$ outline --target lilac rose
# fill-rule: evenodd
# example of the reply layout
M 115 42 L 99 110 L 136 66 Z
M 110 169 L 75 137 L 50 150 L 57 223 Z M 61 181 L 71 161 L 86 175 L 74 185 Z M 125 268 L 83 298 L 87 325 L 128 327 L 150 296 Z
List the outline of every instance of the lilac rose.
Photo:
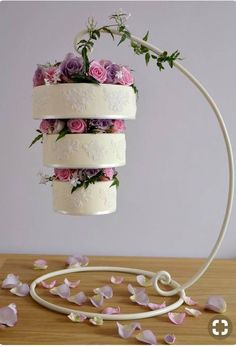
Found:
M 113 125 L 113 121 L 110 119 L 91 119 L 93 120 L 89 120 L 89 128 L 97 128 L 95 129 L 105 131 L 110 129 Z
M 82 72 L 83 66 L 83 59 L 80 57 L 75 56 L 73 53 L 68 53 L 65 58 L 61 63 L 60 65 L 60 69 L 62 74 L 62 76 L 66 81 L 70 80 L 73 76 L 74 75 L 79 74 Z
M 99 173 L 100 169 L 86 169 L 84 170 L 83 170 L 85 175 L 89 178 L 93 177 Z
M 117 76 L 121 70 L 121 67 L 117 64 L 111 64 L 106 67 L 107 74 L 107 78 L 105 82 L 106 83 L 110 83 L 114 84 L 118 83 L 118 79 Z

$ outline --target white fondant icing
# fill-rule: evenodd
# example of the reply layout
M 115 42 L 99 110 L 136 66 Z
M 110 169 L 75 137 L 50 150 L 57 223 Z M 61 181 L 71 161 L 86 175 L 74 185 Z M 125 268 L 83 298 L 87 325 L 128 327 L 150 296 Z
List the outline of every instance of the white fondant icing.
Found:
M 96 184 L 90 184 L 87 189 L 82 187 L 71 193 L 72 185 L 68 182 L 53 181 L 53 206 L 55 211 L 60 212 L 65 214 L 78 215 L 92 215 L 105 214 L 115 212 L 116 208 L 116 204 L 117 188 L 114 186 L 110 187 L 112 183 L 111 181 L 99 182 L 94 183 Z
M 44 134 L 43 139 L 43 162 L 46 166 L 62 168 L 98 168 L 117 167 L 125 165 L 126 155 L 126 145 L 125 134 L 69 134 L 62 138 L 56 141 L 57 135 L 48 135 Z
M 66 83 L 62 84 L 37 86 L 33 88 L 33 119 L 54 118 L 62 119 L 75 118 L 123 119 L 134 119 L 136 114 L 136 96 L 132 87 L 128 86 L 104 84 L 101 85 L 97 85 L 89 83 Z

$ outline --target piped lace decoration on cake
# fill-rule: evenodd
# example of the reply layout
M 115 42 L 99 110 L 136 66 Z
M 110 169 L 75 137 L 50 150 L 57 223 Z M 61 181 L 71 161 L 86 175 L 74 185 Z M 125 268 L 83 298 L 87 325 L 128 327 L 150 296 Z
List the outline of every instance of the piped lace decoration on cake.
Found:
M 93 102 L 95 98 L 95 93 L 89 88 L 85 88 L 84 86 L 83 90 L 78 90 L 77 88 L 73 88 L 69 87 L 71 88 L 63 91 L 63 93 L 70 106 L 73 110 L 77 112 L 82 111 L 86 111 L 89 104 Z

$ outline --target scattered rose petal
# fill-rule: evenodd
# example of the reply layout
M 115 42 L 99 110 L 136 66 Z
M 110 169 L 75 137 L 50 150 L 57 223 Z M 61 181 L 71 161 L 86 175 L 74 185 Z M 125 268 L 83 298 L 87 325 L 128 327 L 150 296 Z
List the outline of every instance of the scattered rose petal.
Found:
M 82 322 L 86 320 L 87 318 L 87 316 L 81 313 L 77 313 L 71 312 L 68 316 L 69 319 L 74 322 Z
M 8 274 L 6 278 L 3 280 L 2 284 L 2 288 L 7 289 L 13 288 L 20 284 L 19 276 L 13 275 L 15 274 L 9 273 L 11 274 Z
M 76 305 L 83 305 L 87 300 L 87 296 L 83 293 L 85 292 L 80 292 L 76 294 L 77 295 L 72 296 L 71 295 L 68 299 L 68 301 L 78 304 Z
M 186 313 L 177 313 L 169 312 L 168 315 L 170 321 L 175 324 L 178 325 L 182 324 L 186 316 Z
M 81 255 L 71 255 L 73 256 L 69 256 L 66 261 L 66 265 L 70 268 L 78 267 L 83 266 L 87 266 L 89 264 L 89 260 L 87 256 Z
M 112 298 L 113 294 L 113 291 L 111 287 L 107 285 L 105 286 L 104 286 L 100 288 L 96 288 L 94 289 L 94 293 L 99 294 L 100 294 L 106 298 L 107 299 L 108 299 Z
M 219 313 L 224 313 L 226 311 L 227 307 L 227 305 L 223 297 L 221 296 L 210 296 L 207 301 L 205 305 L 205 309 Z
M 121 284 L 124 280 L 124 278 L 123 277 L 115 276 L 111 276 L 111 283 L 116 284 Z
M 147 278 L 143 275 L 138 275 L 137 277 L 136 275 L 136 279 L 138 283 L 138 284 L 144 287 L 147 287 L 152 286 L 152 280 Z
M 5 329 L 6 327 L 6 325 L 0 324 L 0 329 Z
M 50 293 L 54 294 L 52 295 L 57 295 L 61 297 L 62 298 L 68 299 L 70 296 L 70 289 L 68 285 L 64 283 L 57 287 L 53 287 L 55 288 L 50 289 Z
M 185 310 L 188 315 L 192 316 L 197 317 L 202 314 L 201 311 L 200 311 L 196 309 L 188 308 L 186 306 Z
M 16 305 L 12 303 L 12 304 L 9 305 L 4 307 L 0 308 L 0 323 L 1 325 L 5 325 L 11 327 L 15 325 L 17 321 L 17 312 Z
M 128 290 L 132 295 L 133 293 L 133 295 L 138 293 L 141 292 L 145 292 L 145 288 L 138 288 L 134 287 L 130 284 L 128 284 Z
M 148 295 L 144 292 L 138 292 L 138 293 L 131 296 L 130 295 L 130 300 L 139 304 L 139 305 L 146 306 L 149 304 L 149 299 Z
M 160 309 L 166 307 L 166 303 L 164 301 L 162 304 L 150 303 L 149 302 L 147 306 L 152 310 L 155 310 Z
M 174 344 L 176 340 L 176 339 L 175 335 L 171 334 L 169 334 L 164 337 L 164 342 L 167 344 Z
M 66 284 L 71 288 L 75 288 L 80 284 L 80 280 L 78 280 L 74 282 L 69 281 L 66 277 L 64 280 L 65 285 Z
M 29 285 L 25 283 L 24 284 L 20 284 L 17 286 L 11 289 L 10 288 L 10 292 L 18 296 L 22 296 L 20 297 L 27 296 L 29 294 L 30 288 L 29 290 Z
M 89 298 L 92 304 L 96 307 L 101 307 L 103 304 L 104 300 L 104 296 L 100 294 L 98 294 L 94 295 L 95 296 Z
M 94 325 L 100 326 L 104 324 L 103 319 L 100 317 L 96 316 L 88 320 L 93 324 Z
M 157 340 L 155 335 L 154 334 L 151 330 L 145 330 L 136 335 L 136 339 L 139 341 L 152 345 L 156 345 L 157 344 Z
M 49 289 L 53 288 L 53 286 L 54 288 L 56 284 L 56 280 L 53 281 L 49 283 L 47 283 L 44 281 L 41 282 L 42 287 Z
M 35 261 L 33 265 L 34 267 L 34 269 L 39 270 L 43 269 L 41 270 L 43 270 L 48 268 L 47 261 L 43 259 L 39 259 Z
M 118 322 L 116 322 L 118 328 L 118 332 L 119 336 L 125 339 L 130 337 L 136 329 L 141 330 L 141 326 L 140 323 L 136 322 L 125 325 L 123 325 Z
M 101 312 L 104 314 L 111 314 L 109 315 L 113 314 L 117 314 L 120 313 L 120 307 L 118 306 L 116 307 L 107 307 Z
M 198 303 L 191 298 L 191 297 L 186 296 L 183 298 L 185 303 L 190 306 L 195 305 Z

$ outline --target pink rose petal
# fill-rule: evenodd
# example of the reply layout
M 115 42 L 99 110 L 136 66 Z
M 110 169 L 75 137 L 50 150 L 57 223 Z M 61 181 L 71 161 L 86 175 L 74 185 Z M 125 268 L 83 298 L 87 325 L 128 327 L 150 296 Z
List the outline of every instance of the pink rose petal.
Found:
M 2 288 L 6 289 L 13 288 L 20 284 L 19 276 L 13 275 L 15 274 L 9 273 L 11 274 L 8 274 L 6 278 L 3 280 L 2 284 Z
M 66 261 L 66 265 L 70 268 L 83 266 L 87 266 L 89 264 L 89 260 L 87 256 L 81 255 L 71 255 L 73 256 L 69 256 Z
M 34 269 L 39 270 L 37 269 L 42 270 L 43 270 L 48 268 L 47 261 L 43 259 L 39 259 L 35 261 L 33 265 L 34 267 Z
M 168 315 L 170 321 L 175 324 L 178 325 L 182 324 L 186 316 L 186 313 L 177 313 L 169 312 Z
M 175 335 L 171 334 L 169 334 L 164 337 L 164 342 L 167 344 L 174 344 L 176 340 L 176 339 Z
M 87 318 L 87 316 L 81 313 L 77 313 L 71 312 L 68 316 L 68 317 L 71 321 L 79 323 L 85 321 Z
M 224 313 L 226 311 L 227 307 L 227 305 L 223 297 L 221 296 L 209 296 L 205 305 L 205 309 L 215 312 L 220 313 Z
M 94 289 L 94 293 L 99 294 L 100 294 L 106 298 L 107 299 L 108 299 L 112 298 L 113 294 L 113 291 L 111 287 L 107 285 L 105 286 L 104 286 L 100 288 L 96 288 Z
M 148 295 L 144 292 L 138 292 L 138 293 L 131 296 L 130 297 L 131 301 L 138 303 L 139 305 L 146 306 L 149 304 L 149 299 Z
M 188 315 L 196 317 L 200 316 L 202 314 L 201 311 L 200 311 L 196 309 L 188 308 L 186 306 L 185 310 Z
M 102 314 L 107 314 L 111 315 L 112 314 L 116 314 L 120 313 L 120 308 L 119 306 L 117 307 L 106 307 L 102 312 Z
M 183 298 L 185 303 L 190 306 L 195 305 L 198 303 L 191 298 L 191 297 L 186 296 Z
M 71 288 L 75 288 L 80 284 L 80 280 L 78 280 L 74 282 L 69 281 L 66 277 L 64 280 L 65 285 L 66 284 Z
M 141 330 L 141 326 L 140 323 L 136 323 L 136 322 L 125 325 L 123 325 L 118 322 L 116 322 L 118 328 L 118 332 L 119 336 L 125 339 L 129 338 L 133 333 L 136 329 Z
M 137 277 L 136 275 L 136 279 L 138 283 L 138 284 L 144 287 L 147 287 L 152 286 L 152 280 L 147 278 L 143 275 L 138 275 Z
M 89 298 L 92 304 L 96 307 L 101 307 L 103 305 L 104 301 L 104 296 L 100 294 L 98 294 L 94 295 L 95 296 Z
M 145 288 L 138 288 L 134 287 L 130 284 L 128 284 L 128 290 L 132 295 L 133 293 L 133 295 L 138 293 L 141 292 L 145 292 Z
M 57 281 L 55 280 L 49 283 L 47 283 L 44 281 L 41 282 L 42 287 L 46 288 L 47 289 L 53 289 L 51 288 L 55 287 Z
M 166 307 L 166 303 L 164 301 L 162 304 L 150 303 L 149 302 L 147 306 L 152 310 L 155 310 L 160 309 Z
M 146 344 L 155 345 L 157 344 L 157 339 L 153 332 L 150 330 L 145 330 L 136 335 L 136 339 L 139 341 L 146 343 Z
M 123 277 L 115 276 L 111 276 L 111 283 L 116 284 L 121 284 L 124 280 L 124 278 Z
M 11 289 L 10 288 L 10 292 L 18 296 L 22 296 L 20 297 L 27 296 L 29 294 L 30 288 L 29 290 L 29 285 L 25 283 L 23 284 L 21 284 Z
M 51 294 L 60 296 L 62 298 L 68 299 L 70 296 L 70 289 L 68 285 L 64 283 L 57 287 L 55 287 L 51 289 L 50 288 L 50 292 Z
M 80 292 L 75 295 L 73 296 L 70 296 L 67 300 L 71 302 L 76 303 L 78 305 L 83 305 L 87 300 L 87 296 L 83 293 L 85 292 Z
M 17 312 L 16 305 L 12 303 L 12 304 L 9 305 L 5 307 L 0 308 L 0 323 L 1 325 L 5 325 L 11 327 L 15 325 L 17 321 Z

